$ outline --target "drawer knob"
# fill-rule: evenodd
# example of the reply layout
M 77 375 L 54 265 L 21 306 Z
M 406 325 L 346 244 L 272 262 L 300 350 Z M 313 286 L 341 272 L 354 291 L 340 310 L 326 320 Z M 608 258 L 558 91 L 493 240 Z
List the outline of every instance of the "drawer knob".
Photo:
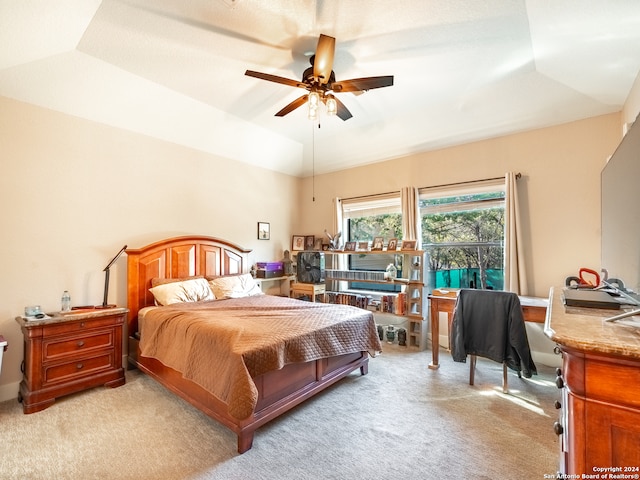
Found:
M 78 347 L 80 348 L 84 346 L 85 344 L 85 342 L 83 341 L 78 341 L 77 344 Z
M 81 322 L 80 324 L 80 328 L 84 328 L 85 326 L 85 322 Z
M 562 435 L 564 431 L 563 426 L 557 421 L 555 422 L 554 423 L 554 431 L 557 436 Z
M 555 400 L 554 403 L 554 408 L 556 409 L 560 409 L 561 407 L 561 403 L 557 400 Z
M 76 366 L 77 369 L 79 370 L 83 368 L 85 366 L 81 363 L 78 363 Z
M 564 381 L 562 377 L 558 376 L 555 381 L 557 388 L 562 389 L 564 386 Z

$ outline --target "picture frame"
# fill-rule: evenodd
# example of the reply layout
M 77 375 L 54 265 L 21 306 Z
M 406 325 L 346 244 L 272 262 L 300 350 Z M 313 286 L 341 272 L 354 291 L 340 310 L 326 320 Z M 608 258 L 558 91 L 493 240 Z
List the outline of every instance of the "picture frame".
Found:
M 362 251 L 368 251 L 369 249 L 369 242 L 365 241 L 361 242 L 357 242 L 357 250 Z
M 411 251 L 416 249 L 416 241 L 414 240 L 407 240 L 402 242 L 402 246 L 401 249 L 405 251 Z
M 328 251 L 330 247 L 331 246 L 327 243 L 323 243 L 322 246 L 322 250 L 324 251 Z
M 257 238 L 260 240 L 270 240 L 270 223 L 264 222 L 258 222 L 257 227 Z
M 308 235 L 303 238 L 305 238 L 304 243 L 304 249 L 307 250 L 313 250 L 314 248 L 315 240 L 315 236 L 311 235 Z
M 346 242 L 344 247 L 344 251 L 355 251 L 356 249 L 356 242 Z
M 316 238 L 314 242 L 314 250 L 320 251 L 323 249 L 322 246 L 322 238 Z
M 387 248 L 388 251 L 396 251 L 397 249 L 398 243 L 398 239 L 396 238 L 391 238 L 388 243 Z
M 293 235 L 292 238 L 292 251 L 303 251 L 305 246 L 305 236 L 299 235 Z
M 384 240 L 383 237 L 374 237 L 371 250 L 374 251 L 382 251 L 383 249 Z

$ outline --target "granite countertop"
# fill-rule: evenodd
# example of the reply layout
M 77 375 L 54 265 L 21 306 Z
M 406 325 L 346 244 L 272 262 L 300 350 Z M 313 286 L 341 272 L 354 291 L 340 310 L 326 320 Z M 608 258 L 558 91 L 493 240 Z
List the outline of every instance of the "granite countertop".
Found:
M 76 320 L 86 320 L 106 316 L 125 313 L 129 312 L 128 308 L 118 307 L 113 308 L 95 309 L 85 309 L 73 310 L 69 312 L 56 312 L 46 313 L 46 317 L 42 319 L 33 319 L 22 316 L 16 317 L 16 321 L 22 325 L 27 325 L 31 327 L 46 325 Z
M 623 312 L 625 310 L 613 310 L 589 308 L 565 307 L 563 299 L 563 287 L 555 287 L 550 290 L 549 304 L 544 329 L 545 334 L 552 340 L 561 345 L 582 351 L 640 359 L 640 316 L 635 316 L 615 322 L 608 322 L 604 320 Z

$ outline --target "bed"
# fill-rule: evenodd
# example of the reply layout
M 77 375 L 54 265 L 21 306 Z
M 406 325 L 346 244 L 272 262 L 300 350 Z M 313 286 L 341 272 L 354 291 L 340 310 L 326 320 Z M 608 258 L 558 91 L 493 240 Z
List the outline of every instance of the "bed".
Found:
M 242 454 L 251 448 L 256 429 L 293 408 L 358 369 L 362 375 L 368 374 L 368 357 L 381 349 L 372 313 L 347 306 L 320 304 L 264 295 L 249 295 L 223 299 L 219 290 L 215 300 L 199 296 L 198 302 L 172 303 L 158 308 L 158 286 L 207 281 L 212 285 L 248 277 L 248 250 L 227 241 L 207 236 L 184 236 L 163 240 L 138 249 L 127 249 L 128 263 L 127 273 L 129 362 L 212 418 L 229 428 L 237 435 L 237 451 Z M 181 327 L 186 316 L 195 318 L 197 326 Z M 168 344 L 166 338 L 183 339 L 187 344 Z M 337 341 L 339 331 L 345 331 L 347 339 Z M 233 345 L 227 353 L 223 353 L 222 343 Z M 240 334 L 233 330 L 234 322 L 242 325 Z M 175 352 L 192 352 L 189 358 L 183 358 Z M 202 345 L 207 345 L 210 353 L 203 355 Z M 274 324 L 263 323 L 277 317 Z M 257 325 L 257 331 L 250 330 L 250 325 Z M 170 337 L 159 338 L 166 331 Z

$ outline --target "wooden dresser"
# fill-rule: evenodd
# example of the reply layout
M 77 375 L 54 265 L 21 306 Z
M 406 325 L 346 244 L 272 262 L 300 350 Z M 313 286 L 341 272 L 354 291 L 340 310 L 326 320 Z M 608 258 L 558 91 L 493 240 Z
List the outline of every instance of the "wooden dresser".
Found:
M 554 429 L 560 440 L 560 473 L 567 475 L 591 475 L 616 474 L 639 475 L 640 469 L 640 326 L 634 326 L 632 320 L 622 323 L 604 322 L 605 318 L 615 315 L 619 311 L 565 307 L 561 287 L 551 290 L 544 333 L 556 343 L 562 356 L 562 368 L 557 370 L 556 384 L 561 391 L 560 400 L 555 404 L 559 411 L 559 418 L 554 425 Z M 630 476 L 614 478 L 639 478 Z
M 51 318 L 27 321 L 22 317 L 17 317 L 16 321 L 20 324 L 24 339 L 23 380 L 20 385 L 19 399 L 23 404 L 23 412 L 27 414 L 40 411 L 52 405 L 58 397 L 101 385 L 116 387 L 125 384 L 125 376 L 122 364 L 122 332 L 128 310 L 124 308 L 109 308 L 111 309 L 79 310 L 63 314 L 59 313 L 51 314 Z

